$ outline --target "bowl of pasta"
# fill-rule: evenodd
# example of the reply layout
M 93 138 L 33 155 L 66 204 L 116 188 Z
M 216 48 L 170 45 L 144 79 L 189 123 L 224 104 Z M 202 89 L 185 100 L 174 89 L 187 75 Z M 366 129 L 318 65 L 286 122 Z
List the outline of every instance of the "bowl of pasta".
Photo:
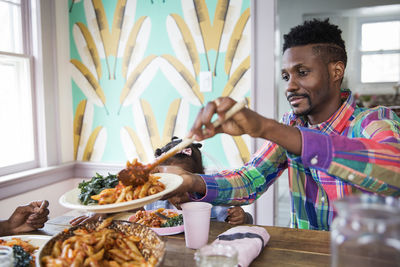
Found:
M 91 222 L 66 229 L 53 237 L 40 249 L 36 262 L 36 266 L 85 266 L 89 265 L 104 266 L 119 266 L 123 264 L 129 264 L 129 266 L 160 266 L 165 254 L 165 242 L 150 228 L 143 225 L 127 222 L 129 221 L 113 220 L 111 217 L 103 221 Z

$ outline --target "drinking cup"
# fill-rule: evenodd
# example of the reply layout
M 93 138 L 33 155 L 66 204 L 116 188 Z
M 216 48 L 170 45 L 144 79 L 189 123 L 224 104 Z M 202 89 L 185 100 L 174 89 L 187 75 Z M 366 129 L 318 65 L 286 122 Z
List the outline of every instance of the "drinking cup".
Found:
M 196 264 L 197 267 L 234 267 L 238 266 L 238 253 L 236 249 L 232 246 L 224 244 L 216 243 L 217 244 L 212 244 L 204 246 L 196 251 L 194 258 L 195 258 Z
M 197 249 L 207 244 L 208 240 L 209 233 L 210 219 L 212 205 L 208 203 L 202 202 L 189 202 L 181 205 L 183 215 L 185 236 L 185 240 L 187 248 Z
M 364 267 L 387 266 L 399 266 L 400 260 L 400 200 L 393 197 L 385 197 L 365 194 L 360 196 L 356 195 L 350 196 L 337 200 L 333 204 L 338 214 L 331 225 L 331 249 L 332 253 L 331 262 L 331 267 L 343 267 L 360 265 Z

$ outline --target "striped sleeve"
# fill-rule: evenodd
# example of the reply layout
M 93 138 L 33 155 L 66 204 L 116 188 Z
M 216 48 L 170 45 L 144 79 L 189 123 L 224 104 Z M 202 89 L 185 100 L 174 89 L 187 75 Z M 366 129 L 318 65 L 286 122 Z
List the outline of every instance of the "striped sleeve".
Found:
M 271 142 L 267 141 L 244 167 L 231 171 L 224 171 L 210 175 L 201 175 L 206 184 L 206 195 L 200 200 L 212 203 L 215 205 L 221 204 L 240 205 L 250 204 L 264 193 L 268 188 L 287 167 L 286 150 Z
M 331 175 L 339 178 L 363 190 L 389 196 L 400 196 L 400 121 L 395 115 L 387 111 L 387 109 L 381 108 L 375 110 L 362 113 L 356 117 L 351 128 L 351 132 L 346 136 L 323 134 L 317 131 L 299 127 L 301 131 L 303 142 L 302 159 L 305 166 L 315 168 L 326 172 Z

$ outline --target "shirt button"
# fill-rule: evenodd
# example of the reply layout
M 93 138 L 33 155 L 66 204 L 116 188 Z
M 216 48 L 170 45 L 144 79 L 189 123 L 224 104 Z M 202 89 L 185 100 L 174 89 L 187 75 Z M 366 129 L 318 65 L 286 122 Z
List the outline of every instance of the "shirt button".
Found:
M 349 174 L 348 179 L 352 181 L 355 177 L 354 174 Z
M 321 197 L 320 201 L 321 199 L 321 201 L 325 201 L 325 197 Z
M 316 165 L 318 162 L 318 156 L 314 156 L 311 160 L 312 161 L 310 161 L 312 165 Z

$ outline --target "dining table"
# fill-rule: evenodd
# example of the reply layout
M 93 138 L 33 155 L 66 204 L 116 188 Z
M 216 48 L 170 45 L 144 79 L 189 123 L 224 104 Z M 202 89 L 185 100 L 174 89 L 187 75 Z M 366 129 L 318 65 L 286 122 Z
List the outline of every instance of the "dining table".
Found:
M 331 257 L 330 242 L 330 232 L 324 231 L 296 229 L 283 227 L 271 226 L 259 226 L 266 229 L 270 235 L 270 239 L 257 258 L 254 259 L 250 266 L 252 267 L 263 266 L 330 266 Z M 162 238 L 166 243 L 166 252 L 161 266 L 175 267 L 186 266 L 195 266 L 194 253 L 197 251 L 186 247 L 184 233 L 181 234 L 162 236 Z M 70 220 L 85 213 L 74 210 L 57 217 L 55 217 L 46 222 L 45 227 L 32 233 L 46 235 L 52 236 L 67 228 L 71 228 Z M 211 221 L 208 242 L 210 243 L 216 239 L 218 235 L 235 226 L 225 222 Z M 114 219 L 123 219 L 130 215 L 123 212 L 115 215 Z

